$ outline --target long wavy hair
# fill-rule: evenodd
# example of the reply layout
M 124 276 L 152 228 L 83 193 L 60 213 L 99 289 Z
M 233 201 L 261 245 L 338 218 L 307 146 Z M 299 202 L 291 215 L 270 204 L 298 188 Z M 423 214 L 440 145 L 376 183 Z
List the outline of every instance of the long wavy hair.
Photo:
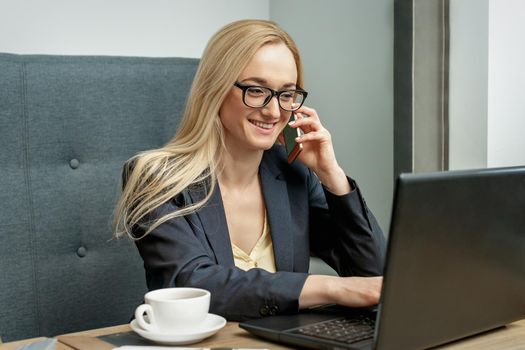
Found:
M 302 64 L 298 50 L 292 38 L 282 29 L 273 22 L 262 20 L 240 20 L 224 26 L 210 39 L 202 57 L 189 93 L 184 114 L 179 128 L 176 134 L 167 144 L 160 148 L 143 152 L 130 159 L 131 169 L 124 177 L 127 179 L 114 213 L 114 236 L 120 237 L 126 234 L 134 240 L 141 239 L 161 224 L 173 218 L 183 216 L 198 210 L 209 200 L 217 184 L 217 173 L 220 160 L 225 151 L 223 127 L 219 117 L 219 109 L 233 85 L 258 50 L 263 46 L 269 44 L 283 43 L 289 48 L 294 57 L 297 69 L 297 85 L 303 86 Z M 201 201 L 181 207 L 152 221 L 146 219 L 149 213 L 190 187 L 198 186 L 206 194 Z M 139 225 L 144 228 L 144 233 L 140 236 L 133 235 L 133 229 Z

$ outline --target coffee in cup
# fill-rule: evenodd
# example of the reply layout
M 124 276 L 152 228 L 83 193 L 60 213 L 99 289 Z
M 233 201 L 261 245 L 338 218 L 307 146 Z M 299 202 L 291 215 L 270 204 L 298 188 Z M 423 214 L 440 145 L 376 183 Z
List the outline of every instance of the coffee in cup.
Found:
M 161 333 L 177 333 L 194 329 L 200 325 L 205 319 L 209 311 L 210 297 L 210 292 L 204 289 L 176 287 L 178 288 L 165 288 L 152 291 L 145 294 L 145 304 L 140 305 L 135 312 L 135 318 L 139 326 L 146 331 Z M 147 319 L 143 316 L 145 312 Z

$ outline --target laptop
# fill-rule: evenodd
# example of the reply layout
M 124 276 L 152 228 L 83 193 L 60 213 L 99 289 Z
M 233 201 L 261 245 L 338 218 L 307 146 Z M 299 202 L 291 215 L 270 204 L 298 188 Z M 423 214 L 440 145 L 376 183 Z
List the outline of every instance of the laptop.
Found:
M 393 205 L 381 302 L 377 309 L 355 309 L 333 306 L 311 309 L 295 315 L 274 316 L 243 322 L 239 326 L 254 334 L 278 342 L 301 348 L 328 349 L 424 349 L 506 325 L 525 317 L 525 167 L 513 167 L 412 174 L 403 174 L 397 179 Z

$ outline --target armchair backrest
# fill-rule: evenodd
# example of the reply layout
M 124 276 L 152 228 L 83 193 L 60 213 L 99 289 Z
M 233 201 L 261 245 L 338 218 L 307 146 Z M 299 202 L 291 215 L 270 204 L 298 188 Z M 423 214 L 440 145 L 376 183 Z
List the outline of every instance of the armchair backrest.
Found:
M 186 98 L 198 63 L 198 59 L 29 55 L 0 54 L 0 336 L 4 342 L 28 337 L 47 336 L 129 322 L 134 309 L 141 301 L 146 288 L 141 258 L 129 239 L 112 240 L 111 217 L 119 193 L 122 164 L 130 157 L 140 151 L 161 146 L 174 135 L 184 108 Z

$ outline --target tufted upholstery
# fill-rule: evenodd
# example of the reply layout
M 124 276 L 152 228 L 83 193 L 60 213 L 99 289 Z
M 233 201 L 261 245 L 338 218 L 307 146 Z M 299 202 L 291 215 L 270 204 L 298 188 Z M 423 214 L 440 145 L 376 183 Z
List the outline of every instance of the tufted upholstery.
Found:
M 198 61 L 194 59 L 178 58 L 89 57 L 0 54 L 0 337 L 5 341 L 38 336 L 51 336 L 67 332 L 112 325 L 128 322 L 135 306 L 139 304 L 146 289 L 141 259 L 130 240 L 111 240 L 111 215 L 119 190 L 120 171 L 125 160 L 139 151 L 160 146 L 175 133 Z

